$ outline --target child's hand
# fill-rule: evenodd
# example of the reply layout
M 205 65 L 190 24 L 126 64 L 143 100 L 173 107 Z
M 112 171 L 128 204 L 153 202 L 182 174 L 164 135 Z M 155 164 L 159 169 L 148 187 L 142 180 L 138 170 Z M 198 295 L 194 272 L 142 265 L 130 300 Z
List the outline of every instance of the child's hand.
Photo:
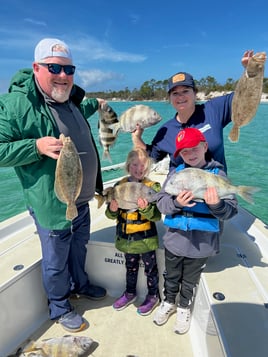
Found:
M 208 187 L 204 194 L 204 199 L 207 204 L 218 204 L 220 201 L 220 199 L 218 195 L 217 191 L 215 187 Z
M 140 209 L 144 209 L 148 206 L 148 202 L 147 200 L 142 198 L 138 198 L 137 204 L 138 202 L 138 206 Z
M 110 211 L 115 212 L 117 211 L 119 207 L 118 208 L 118 204 L 117 201 L 113 199 L 114 200 L 111 200 L 109 207 Z
M 190 200 L 191 202 L 194 198 L 194 197 L 191 191 L 184 190 L 180 192 L 176 199 L 179 204 L 183 207 L 187 206 L 188 207 L 192 207 L 196 205 L 196 203 L 194 202 L 190 204 Z

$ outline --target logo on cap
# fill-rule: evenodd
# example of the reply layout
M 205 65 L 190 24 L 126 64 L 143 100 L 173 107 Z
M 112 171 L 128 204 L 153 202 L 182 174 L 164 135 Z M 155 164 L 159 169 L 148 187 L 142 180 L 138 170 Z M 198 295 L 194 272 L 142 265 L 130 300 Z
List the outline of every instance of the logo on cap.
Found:
M 172 81 L 173 83 L 183 81 L 185 81 L 186 77 L 185 79 L 185 74 L 183 73 L 178 73 L 180 74 L 175 74 L 177 75 L 173 76 Z
M 67 50 L 63 45 L 59 44 L 54 44 L 56 45 L 52 46 L 52 51 L 53 55 L 55 51 L 56 54 L 57 52 L 62 53 L 66 53 L 66 55 L 68 55 L 68 51 Z
M 178 143 L 182 141 L 183 140 L 185 135 L 185 131 L 183 129 L 182 132 L 181 130 L 177 136 L 177 141 Z

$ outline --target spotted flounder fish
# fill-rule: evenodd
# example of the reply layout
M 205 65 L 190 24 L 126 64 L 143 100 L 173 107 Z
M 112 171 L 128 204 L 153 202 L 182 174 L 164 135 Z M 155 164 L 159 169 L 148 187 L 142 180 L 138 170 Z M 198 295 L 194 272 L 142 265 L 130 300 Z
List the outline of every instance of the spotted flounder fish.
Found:
M 155 195 L 157 192 L 153 189 L 142 183 L 136 182 L 126 182 L 121 184 L 120 184 L 113 187 L 109 187 L 104 190 L 102 195 L 95 195 L 95 197 L 98 201 L 98 208 L 100 208 L 104 202 L 110 203 L 112 199 L 115 199 L 121 209 L 134 210 L 138 209 L 138 198 L 143 198 L 150 202 L 155 201 Z
M 89 352 L 94 341 L 91 338 L 83 336 L 75 336 L 67 335 L 62 337 L 46 339 L 39 342 L 31 342 L 24 348 L 20 357 L 24 356 L 33 357 L 77 357 L 82 356 Z
M 125 132 L 132 132 L 136 130 L 136 125 L 139 124 L 141 128 L 146 128 L 156 124 L 161 121 L 161 117 L 155 110 L 148 106 L 144 105 L 136 105 L 132 107 L 123 112 L 119 118 L 119 124 L 117 125 L 117 129 L 122 131 Z
M 70 137 L 66 137 L 61 133 L 60 138 L 63 144 L 56 166 L 54 189 L 57 197 L 60 201 L 67 204 L 66 215 L 66 219 L 72 221 L 78 214 L 77 208 L 75 204 L 76 200 L 80 193 L 82 185 L 83 177 L 82 167 L 78 152 L 77 151 L 75 146 Z
M 113 130 L 113 125 L 117 123 L 119 123 L 117 115 L 113 109 L 106 103 L 99 108 L 99 119 L 98 123 L 99 137 L 99 141 L 100 143 L 103 148 L 103 155 L 102 159 L 108 159 L 111 163 L 110 147 L 113 146 L 117 138 L 117 131 Z
M 266 58 L 266 52 L 259 52 L 249 58 L 248 64 L 243 75 L 238 82 L 236 86 L 234 95 L 232 103 L 232 118 L 233 126 L 229 134 L 229 139 L 233 142 L 237 142 L 239 138 L 240 127 L 247 125 L 251 121 L 255 115 L 259 104 L 261 99 L 263 84 L 264 70 Z
M 195 200 L 204 200 L 204 194 L 208 187 L 215 187 L 220 198 L 229 198 L 233 195 L 237 194 L 249 203 L 254 203 L 252 198 L 254 193 L 260 190 L 259 188 L 252 186 L 238 186 L 232 185 L 229 179 L 225 177 L 197 168 L 187 168 L 177 172 L 172 173 L 168 179 L 165 185 L 164 189 L 168 194 L 177 196 L 182 190 L 187 190 L 192 192 Z

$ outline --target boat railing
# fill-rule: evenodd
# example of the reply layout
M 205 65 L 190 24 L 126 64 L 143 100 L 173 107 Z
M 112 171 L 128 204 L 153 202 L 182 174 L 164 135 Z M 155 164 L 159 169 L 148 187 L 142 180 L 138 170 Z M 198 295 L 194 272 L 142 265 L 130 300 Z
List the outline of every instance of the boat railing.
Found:
M 106 166 L 102 167 L 101 170 L 103 172 L 111 171 L 121 169 L 123 169 L 125 165 L 125 162 L 121 163 L 115 164 L 114 165 Z

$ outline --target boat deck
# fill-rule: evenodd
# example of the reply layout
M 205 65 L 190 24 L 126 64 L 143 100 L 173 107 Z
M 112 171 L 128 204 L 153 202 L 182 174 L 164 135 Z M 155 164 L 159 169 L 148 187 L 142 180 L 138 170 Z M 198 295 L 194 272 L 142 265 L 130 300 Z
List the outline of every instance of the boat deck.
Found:
M 105 287 L 109 293 L 105 299 L 98 302 L 82 298 L 71 300 L 77 310 L 89 323 L 87 329 L 77 334 L 91 337 L 96 343 L 90 356 L 99 357 L 125 357 L 129 356 L 142 357 L 179 357 L 206 356 L 261 357 L 267 354 L 268 318 L 268 233 L 267 226 L 241 208 L 238 215 L 226 223 L 222 243 L 221 252 L 218 256 L 211 258 L 202 276 L 196 299 L 191 327 L 188 334 L 178 335 L 173 332 L 175 314 L 161 328 L 153 323 L 153 315 L 141 316 L 136 312 L 137 305 L 141 303 L 146 293 L 146 282 L 141 265 L 138 284 L 138 300 L 123 311 L 115 311 L 112 306 L 115 299 L 125 290 L 125 271 L 123 255 L 115 249 L 113 243 L 115 228 L 115 222 L 106 218 L 104 212 L 104 206 L 97 210 L 96 201 L 90 201 L 92 225 L 86 267 L 91 281 Z M 0 305 L 2 309 L 0 317 L 1 332 L 0 343 L 0 356 L 4 357 L 16 351 L 26 339 L 41 340 L 45 338 L 60 337 L 67 334 L 59 325 L 48 320 L 46 300 L 41 283 L 40 263 L 41 255 L 39 240 L 29 216 L 25 212 L 13 219 L 0 223 L 0 241 Z M 157 251 L 160 275 L 160 289 L 163 283 L 162 275 L 164 267 L 163 251 L 162 247 Z M 162 222 L 158 222 L 159 237 L 163 235 L 165 229 Z M 38 308 L 33 304 L 29 307 L 27 301 L 39 301 Z M 17 327 L 19 332 L 8 340 Z M 21 314 L 20 321 L 13 320 Z

